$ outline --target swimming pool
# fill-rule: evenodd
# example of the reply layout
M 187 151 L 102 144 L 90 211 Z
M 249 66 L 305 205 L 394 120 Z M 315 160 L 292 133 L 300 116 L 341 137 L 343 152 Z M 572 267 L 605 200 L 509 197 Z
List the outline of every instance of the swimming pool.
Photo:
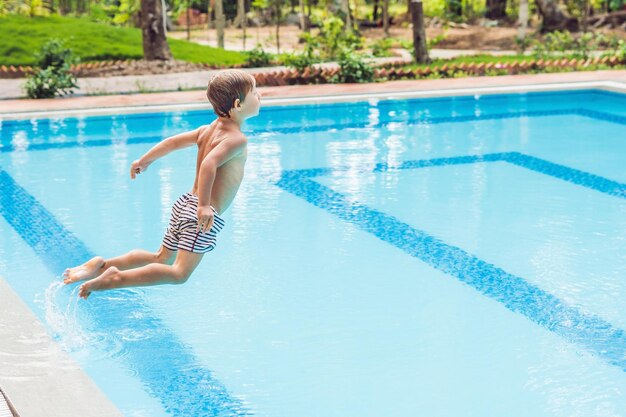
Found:
M 248 168 L 239 194 L 226 214 L 227 228 L 187 284 L 97 293 L 86 302 L 77 302 L 75 288 L 56 285 L 63 269 L 98 254 L 108 257 L 136 248 L 158 249 L 173 202 L 194 183 L 195 153 L 191 148 L 157 162 L 134 183 L 128 179 L 129 164 L 160 138 L 213 120 L 208 111 L 10 121 L 2 122 L 0 134 L 0 273 L 113 402 L 128 416 L 201 416 L 252 415 L 272 417 L 311 416 L 626 416 L 626 280 L 626 95 L 597 90 L 582 91 L 474 96 L 263 108 L 246 126 L 250 138 Z

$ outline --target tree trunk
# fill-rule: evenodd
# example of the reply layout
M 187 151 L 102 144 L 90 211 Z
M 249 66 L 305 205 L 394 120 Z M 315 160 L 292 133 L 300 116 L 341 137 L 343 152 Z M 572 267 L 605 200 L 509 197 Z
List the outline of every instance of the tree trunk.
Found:
M 59 0 L 59 14 L 61 15 L 65 15 L 71 12 L 71 7 L 70 0 Z
M 557 0 L 536 0 L 537 9 L 542 17 L 542 23 L 541 32 L 548 32 L 558 30 L 562 30 L 577 31 L 579 27 L 578 20 L 567 15 L 566 15 L 564 11 L 560 9 Z
M 305 7 L 304 0 L 299 0 L 300 16 L 300 27 L 303 31 L 308 33 L 310 31 L 306 17 L 305 12 Z
M 187 28 L 186 29 L 187 37 L 187 41 L 190 41 L 190 0 L 187 0 L 186 20 L 186 24 Z
M 413 30 L 413 42 L 415 59 L 417 63 L 426 63 L 430 62 L 428 54 L 425 30 L 423 10 L 423 5 L 421 0 L 411 0 L 409 5 L 410 7 Z
M 487 0 L 486 3 L 487 10 L 486 15 L 487 18 L 495 20 L 498 20 L 506 18 L 506 0 Z
M 276 38 L 277 50 L 277 54 L 280 54 L 280 19 L 281 18 L 280 11 L 280 0 L 274 0 L 275 2 L 275 10 L 276 32 Z
M 348 33 L 352 32 L 352 28 L 353 29 L 351 16 L 349 4 L 349 0 L 341 0 L 341 8 L 346 17 L 346 24 L 345 28 Z
M 589 0 L 584 0 L 583 7 L 584 7 L 583 11 L 582 22 L 582 28 L 583 32 L 587 32 L 588 28 L 588 24 L 589 10 L 590 3 Z
M 449 13 L 454 16 L 459 17 L 461 17 L 463 13 L 462 0 L 448 0 L 448 4 L 447 8 Z
M 518 29 L 518 33 L 517 38 L 523 41 L 526 37 L 528 25 L 529 7 L 528 0 L 520 0 L 519 7 Z
M 379 0 L 374 0 L 373 7 L 373 14 L 372 19 L 375 23 L 376 22 L 378 18 Z
M 245 0 L 238 0 L 238 13 L 242 30 L 243 38 L 243 50 L 246 50 L 246 23 L 247 25 L 246 19 L 245 4 Z
M 237 5 L 236 14 L 236 15 L 232 23 L 234 27 L 240 27 L 241 23 L 243 19 L 243 15 L 245 12 L 244 6 L 243 6 L 241 1 L 240 0 L 236 0 Z
M 382 12 L 383 22 L 383 29 L 385 36 L 389 36 L 389 0 L 383 0 Z
M 355 23 L 355 18 L 352 12 L 351 6 L 350 4 L 350 0 L 345 0 L 346 2 L 347 13 L 349 25 L 351 31 L 354 31 L 355 26 L 354 21 Z
M 215 0 L 215 20 L 217 32 L 217 46 L 220 48 L 224 48 L 224 39 L 225 17 L 223 11 L 223 4 L 222 0 Z
M 86 11 L 86 1 L 84 0 L 76 0 L 76 13 L 79 14 L 84 14 Z
M 167 8 L 165 0 L 161 0 L 162 17 L 162 21 L 163 31 L 166 37 L 167 37 Z
M 52 14 L 53 14 L 56 12 L 55 1 L 51 0 L 51 1 L 46 2 L 45 6 L 48 11 Z
M 207 29 L 211 29 L 213 25 L 212 24 L 212 12 L 211 8 L 212 4 L 212 0 L 207 0 Z
M 141 0 L 141 12 L 142 32 L 144 59 L 149 60 L 172 60 L 172 55 L 166 37 L 162 22 L 162 15 L 163 13 L 161 0 Z

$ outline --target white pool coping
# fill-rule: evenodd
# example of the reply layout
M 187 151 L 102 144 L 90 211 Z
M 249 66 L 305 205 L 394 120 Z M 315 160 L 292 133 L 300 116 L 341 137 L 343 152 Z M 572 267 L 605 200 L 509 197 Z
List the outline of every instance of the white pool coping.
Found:
M 322 95 L 279 98 L 263 98 L 263 106 L 279 106 L 332 103 L 339 102 L 355 102 L 373 100 L 392 100 L 414 98 L 428 98 L 475 95 L 486 95 L 574 90 L 596 89 L 622 93 L 626 93 L 626 83 L 615 81 L 591 81 L 552 83 L 466 88 L 402 91 L 370 93 L 358 93 L 338 95 Z M 200 103 L 167 104 L 159 105 L 115 106 L 100 108 L 20 112 L 0 113 L 0 120 L 14 120 L 52 118 L 81 117 L 118 114 L 186 111 L 211 109 L 210 102 Z
M 52 338 L 39 320 L 8 284 L 4 279 L 0 278 L 0 386 L 20 417 L 123 417 L 121 411 L 113 404 L 74 360 L 70 358 Z

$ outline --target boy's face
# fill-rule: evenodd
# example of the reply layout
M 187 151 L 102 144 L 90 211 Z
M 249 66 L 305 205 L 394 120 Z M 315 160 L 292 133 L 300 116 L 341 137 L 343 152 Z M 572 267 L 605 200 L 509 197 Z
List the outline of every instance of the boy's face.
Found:
M 241 104 L 241 112 L 243 117 L 246 118 L 252 117 L 258 115 L 261 105 L 260 101 L 261 97 L 256 88 L 256 83 L 251 90 L 246 96 Z

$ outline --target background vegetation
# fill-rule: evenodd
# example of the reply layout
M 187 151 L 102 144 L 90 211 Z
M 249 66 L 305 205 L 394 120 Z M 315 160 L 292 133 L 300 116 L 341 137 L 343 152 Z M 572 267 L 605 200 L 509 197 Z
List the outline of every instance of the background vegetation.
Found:
M 143 55 L 142 46 L 142 34 L 140 29 L 125 25 L 120 27 L 102 23 L 97 23 L 88 17 L 70 17 L 54 15 L 46 17 L 28 17 L 21 15 L 8 15 L 0 18 L 0 65 L 31 65 L 36 63 L 36 53 L 51 38 L 60 39 L 82 62 L 105 60 L 141 59 Z M 169 44 L 175 59 L 191 62 L 225 65 L 241 64 L 245 63 L 245 55 L 236 51 L 229 51 L 176 39 L 168 39 Z

